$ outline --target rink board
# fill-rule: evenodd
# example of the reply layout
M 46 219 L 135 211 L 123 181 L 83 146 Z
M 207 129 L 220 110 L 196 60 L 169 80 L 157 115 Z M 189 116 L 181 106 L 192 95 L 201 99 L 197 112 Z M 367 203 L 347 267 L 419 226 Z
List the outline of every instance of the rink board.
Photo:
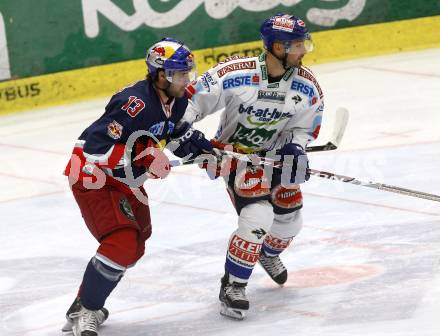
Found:
M 0 83 L 0 114 L 4 114 L 37 108 L 52 106 L 111 95 L 121 88 L 144 77 L 146 67 L 143 59 L 68 71 L 28 78 L 8 81 Z M 315 50 L 306 60 L 306 64 L 315 64 L 406 51 L 440 47 L 440 16 L 423 18 L 326 31 L 313 34 L 313 38 L 316 46 Z M 194 52 L 197 63 L 198 74 L 203 72 L 228 56 L 238 54 L 248 56 L 258 55 L 263 49 L 260 41 L 199 50 Z

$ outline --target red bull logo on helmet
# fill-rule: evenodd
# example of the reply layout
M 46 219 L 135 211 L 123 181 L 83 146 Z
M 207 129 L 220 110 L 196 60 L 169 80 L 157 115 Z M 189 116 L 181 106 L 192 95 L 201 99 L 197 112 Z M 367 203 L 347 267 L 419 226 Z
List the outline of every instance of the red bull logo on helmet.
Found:
M 165 48 L 161 47 L 155 47 L 151 50 L 159 56 L 165 56 Z

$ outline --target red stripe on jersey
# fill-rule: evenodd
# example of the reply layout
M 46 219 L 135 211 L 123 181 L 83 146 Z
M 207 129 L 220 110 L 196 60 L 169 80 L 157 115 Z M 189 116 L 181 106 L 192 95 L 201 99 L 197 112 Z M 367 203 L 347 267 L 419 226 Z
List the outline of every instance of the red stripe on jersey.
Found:
M 188 99 L 191 99 L 192 97 L 196 92 L 195 88 L 193 88 L 195 87 L 191 85 L 193 84 L 189 84 L 186 88 L 186 94 Z
M 315 139 L 318 137 L 320 130 L 321 125 L 318 125 L 315 129 L 312 135 Z

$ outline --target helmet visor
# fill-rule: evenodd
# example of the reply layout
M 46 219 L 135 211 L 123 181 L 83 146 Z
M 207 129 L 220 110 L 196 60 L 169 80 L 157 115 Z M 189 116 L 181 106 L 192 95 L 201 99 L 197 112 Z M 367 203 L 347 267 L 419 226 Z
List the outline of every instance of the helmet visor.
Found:
M 314 47 L 313 41 L 309 38 L 307 39 L 301 40 L 297 40 L 286 42 L 285 43 L 285 49 L 287 53 L 292 54 L 305 54 L 309 53 L 313 51 Z
M 197 73 L 195 67 L 191 68 L 193 69 L 187 70 L 166 70 L 165 72 L 167 80 L 171 83 L 178 84 L 176 85 L 182 86 L 180 85 L 185 86 L 196 79 L 197 75 Z

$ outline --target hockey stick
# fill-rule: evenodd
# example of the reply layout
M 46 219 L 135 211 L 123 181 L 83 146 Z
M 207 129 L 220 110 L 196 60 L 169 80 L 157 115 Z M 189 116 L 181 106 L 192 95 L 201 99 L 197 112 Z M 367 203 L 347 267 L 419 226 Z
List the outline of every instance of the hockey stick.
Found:
M 338 148 L 345 131 L 348 121 L 349 117 L 349 113 L 347 109 L 339 106 L 335 113 L 335 119 L 333 125 L 333 130 L 330 139 L 326 144 L 322 145 L 310 146 L 306 147 L 306 152 L 314 152 L 334 150 Z M 174 167 L 183 165 L 187 165 L 195 163 L 201 163 L 196 159 L 192 159 L 186 160 L 179 159 L 170 161 L 171 167 Z M 234 152 L 221 151 L 217 151 L 216 155 L 219 160 L 222 155 L 229 155 Z
M 344 134 L 348 121 L 349 117 L 349 113 L 347 109 L 339 106 L 335 113 L 335 118 L 333 127 L 333 131 L 329 141 L 324 145 L 320 145 L 310 146 L 306 148 L 306 152 L 313 152 L 333 150 L 337 149 L 340 144 L 342 138 Z
M 356 178 L 313 169 L 309 169 L 310 174 L 314 176 L 330 180 L 333 180 L 375 189 L 418 198 L 440 202 L 440 195 L 437 195 L 409 189 L 376 182 L 366 182 L 356 179 Z M 336 112 L 336 116 L 334 124 L 334 129 L 330 141 L 325 145 L 306 147 L 307 152 L 325 151 L 337 149 L 344 133 L 348 120 L 348 110 L 344 108 L 338 108 Z M 242 161 L 252 162 L 255 165 L 268 165 L 277 168 L 282 168 L 282 163 L 268 158 L 261 158 L 254 154 L 250 155 L 227 151 L 216 150 L 219 158 L 224 155 L 230 156 Z M 177 166 L 201 162 L 196 159 L 187 161 L 179 160 L 170 161 L 171 166 Z
M 346 176 L 318 170 L 310 169 L 310 174 L 318 177 L 352 184 L 375 189 L 381 190 L 404 195 L 433 201 L 440 202 L 440 195 L 437 195 L 414 190 L 404 188 L 381 183 L 375 182 L 365 182 L 357 179 L 353 177 Z
M 385 191 L 404 195 L 433 201 L 440 202 L 440 195 L 437 195 L 423 192 L 409 189 L 371 181 L 367 182 L 356 179 L 356 178 L 313 169 L 309 169 L 309 173 L 314 176 L 330 180 L 338 181 L 342 182 Z M 254 154 L 250 155 L 227 151 L 219 151 L 226 155 L 242 161 L 250 162 L 254 165 L 262 165 L 271 166 L 275 168 L 281 168 L 284 166 L 281 162 L 268 158 L 260 157 Z
M 367 182 L 356 179 L 356 178 L 313 169 L 309 169 L 310 175 L 330 180 L 338 181 L 342 182 L 385 191 L 404 195 L 433 201 L 440 202 L 440 195 L 437 195 L 423 192 L 409 189 L 371 181 Z M 284 166 L 281 162 L 266 158 L 259 157 L 256 155 L 247 155 L 228 151 L 224 151 L 226 155 L 231 156 L 238 160 L 250 162 L 255 165 L 264 165 L 271 166 L 275 168 L 281 168 Z

